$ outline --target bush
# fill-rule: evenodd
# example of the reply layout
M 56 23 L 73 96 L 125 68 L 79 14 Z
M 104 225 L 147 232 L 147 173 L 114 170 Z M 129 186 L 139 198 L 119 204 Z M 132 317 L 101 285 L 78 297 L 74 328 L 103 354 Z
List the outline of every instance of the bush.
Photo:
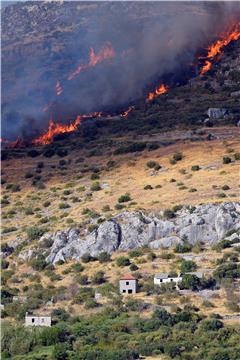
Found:
M 130 265 L 130 261 L 129 258 L 122 256 L 120 257 L 118 257 L 116 261 L 117 265 L 120 267 L 128 266 Z
M 93 299 L 90 299 L 86 300 L 85 304 L 85 308 L 87 309 L 91 309 L 94 308 L 98 306 L 97 302 Z
M 34 158 L 35 157 L 39 156 L 40 154 L 40 152 L 34 149 L 29 151 L 28 151 L 27 155 L 30 157 Z
M 68 345 L 65 343 L 59 343 L 55 345 L 52 354 L 52 356 L 54 360 L 67 360 L 68 358 L 68 354 L 67 349 L 68 351 Z
M 195 271 L 197 267 L 196 263 L 190 260 L 182 260 L 180 268 L 180 271 L 183 273 Z
M 73 271 L 78 273 L 84 271 L 84 266 L 83 268 L 82 264 L 78 263 L 73 265 L 72 264 L 72 269 Z
M 77 282 L 81 285 L 87 285 L 88 283 L 88 276 L 86 275 L 81 275 L 77 277 Z
M 55 150 L 51 148 L 48 149 L 43 152 L 43 156 L 49 158 L 55 155 Z
M 70 205 L 66 203 L 60 203 L 59 205 L 59 209 L 63 209 L 70 208 Z
M 240 153 L 235 153 L 234 156 L 235 160 L 240 160 Z
M 137 265 L 133 263 L 132 263 L 129 268 L 130 268 L 131 271 L 137 271 L 139 269 Z
M 224 193 L 219 193 L 218 192 L 217 197 L 222 198 L 224 198 L 228 196 Z
M 193 165 L 191 168 L 192 171 L 199 171 L 200 169 L 199 165 Z
M 39 255 L 39 256 L 31 260 L 30 263 L 33 269 L 38 271 L 42 271 L 47 265 L 47 264 L 43 255 Z
M 179 285 L 180 288 L 183 289 L 197 290 L 201 285 L 201 281 L 200 280 L 197 276 L 190 274 L 187 274 L 183 275 L 181 283 Z
M 149 161 L 148 161 L 146 165 L 147 165 L 148 168 L 155 168 L 158 164 L 159 166 L 158 162 L 151 160 Z
M 35 226 L 28 228 L 26 232 L 27 232 L 28 239 L 31 241 L 39 239 L 47 230 L 46 228 L 40 227 L 42 228 Z
M 231 188 L 227 185 L 223 185 L 222 188 L 222 190 L 226 191 L 230 189 Z
M 95 260 L 90 254 L 86 253 L 81 257 L 81 261 L 84 263 L 87 263 L 91 261 Z
M 146 147 L 146 143 L 133 143 L 131 144 L 126 146 L 120 147 L 115 150 L 113 154 L 116 155 L 118 155 L 126 153 L 138 152 L 143 151 Z
M 118 198 L 118 202 L 121 203 L 127 202 L 131 200 L 130 194 L 128 193 L 124 194 L 126 195 L 122 195 Z
M 91 175 L 91 180 L 96 180 L 100 179 L 100 176 L 98 174 L 94 173 Z
M 31 178 L 34 176 L 31 172 L 27 172 L 25 175 L 25 177 L 26 179 Z
M 17 231 L 17 228 L 13 226 L 9 227 L 7 227 L 2 229 L 2 234 L 11 233 L 9 232 Z
M 223 159 L 223 164 L 227 164 L 231 163 L 231 158 L 227 156 L 224 156 Z
M 105 252 L 101 252 L 98 257 L 99 262 L 102 263 L 108 262 L 111 261 L 111 255 L 109 253 Z
M 192 250 L 192 246 L 187 244 L 178 244 L 177 246 L 176 244 L 175 251 L 177 253 L 186 253 L 191 251 Z
M 104 273 L 103 271 L 99 271 L 97 272 L 93 275 L 93 276 L 91 280 L 94 284 L 101 284 L 105 282 Z
M 97 181 L 95 182 L 93 182 L 90 189 L 92 191 L 100 191 L 101 189 L 100 183 Z
M 165 209 L 163 214 L 165 218 L 170 219 L 175 217 L 175 212 L 174 211 L 170 209 Z
M 45 201 L 43 204 L 44 207 L 49 207 L 51 204 L 51 202 L 49 201 Z
M 154 188 L 150 185 L 146 185 L 145 187 L 144 185 L 144 190 L 152 190 Z
M 122 204 L 116 204 L 115 207 L 116 210 L 120 210 L 124 208 L 126 206 Z
M 182 160 L 183 156 L 181 152 L 178 152 L 173 154 L 173 159 L 174 161 L 178 161 Z

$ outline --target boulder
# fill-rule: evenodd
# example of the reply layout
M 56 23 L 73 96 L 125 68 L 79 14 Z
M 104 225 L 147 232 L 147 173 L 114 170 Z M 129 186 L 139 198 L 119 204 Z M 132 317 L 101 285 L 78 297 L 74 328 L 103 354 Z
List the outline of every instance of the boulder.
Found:
M 227 113 L 227 109 L 223 108 L 210 108 L 207 110 L 207 114 L 210 119 L 220 119 L 224 117 Z
M 45 234 L 40 241 L 42 241 L 44 237 L 53 240 L 53 244 L 50 249 L 50 253 L 46 258 L 47 262 L 54 263 L 60 260 L 75 259 L 79 260 L 83 255 L 87 253 L 92 256 L 97 256 L 102 252 L 112 253 L 117 250 L 126 251 L 147 245 L 153 249 L 174 247 L 178 244 L 182 244 L 183 240 L 193 245 L 199 242 L 203 242 L 207 245 L 212 245 L 225 238 L 230 229 L 236 232 L 240 229 L 240 203 L 226 203 L 224 204 L 206 204 L 197 206 L 194 210 L 185 207 L 176 213 L 174 218 L 170 219 L 165 219 L 162 212 L 157 215 L 155 214 L 148 215 L 140 211 L 134 212 L 125 211 L 108 220 L 104 221 L 99 227 L 89 234 L 85 235 L 80 234 L 79 229 L 69 229 L 52 234 Z M 28 258 L 27 253 L 24 257 Z

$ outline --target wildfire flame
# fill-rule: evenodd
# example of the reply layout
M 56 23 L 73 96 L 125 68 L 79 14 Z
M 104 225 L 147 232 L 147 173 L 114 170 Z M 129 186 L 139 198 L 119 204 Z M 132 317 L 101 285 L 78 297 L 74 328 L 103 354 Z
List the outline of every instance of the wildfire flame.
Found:
M 39 137 L 33 140 L 32 143 L 38 145 L 36 144 L 45 145 L 50 144 L 52 141 L 53 137 L 59 134 L 72 132 L 76 130 L 81 121 L 81 116 L 77 116 L 77 117 L 74 122 L 67 125 L 55 123 L 52 119 L 49 122 L 49 124 L 47 132 Z
M 128 109 L 121 114 L 119 115 L 122 117 L 127 117 L 129 113 L 133 110 L 134 110 L 134 106 L 130 106 Z
M 156 97 L 167 92 L 168 91 L 168 87 L 166 85 L 162 84 L 152 92 L 150 92 L 147 96 L 147 101 L 151 101 Z
M 107 41 L 97 54 L 92 47 L 91 47 L 89 51 L 89 62 L 86 64 L 80 64 L 75 71 L 70 74 L 69 73 L 68 80 L 71 80 L 77 76 L 83 70 L 85 70 L 89 68 L 94 67 L 99 63 L 112 58 L 115 56 L 115 52 L 111 43 Z
M 65 133 L 68 133 L 76 131 L 81 122 L 82 119 L 87 118 L 94 118 L 99 117 L 103 114 L 100 112 L 93 112 L 91 113 L 82 115 L 78 115 L 76 119 L 71 123 L 67 125 L 63 124 L 55 123 L 52 118 L 49 122 L 48 130 L 42 135 L 32 141 L 32 144 L 39 145 L 45 145 L 50 144 L 53 140 L 54 136 Z
M 204 75 L 212 66 L 212 62 L 216 56 L 221 56 L 223 53 L 223 48 L 227 46 L 231 41 L 235 41 L 239 39 L 240 37 L 240 33 L 239 28 L 238 30 L 240 24 L 237 24 L 234 29 L 234 30 L 229 31 L 222 39 L 218 40 L 207 48 L 208 51 L 205 62 L 203 66 L 200 71 L 200 75 Z

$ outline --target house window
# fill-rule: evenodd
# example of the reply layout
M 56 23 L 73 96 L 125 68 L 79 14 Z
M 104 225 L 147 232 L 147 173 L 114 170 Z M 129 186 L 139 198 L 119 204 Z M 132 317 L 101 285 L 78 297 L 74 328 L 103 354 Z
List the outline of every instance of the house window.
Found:
M 126 281 L 126 285 L 129 285 L 129 281 Z
M 173 279 L 170 279 L 171 282 L 173 282 Z
M 43 319 L 42 317 L 41 322 L 44 323 L 44 318 Z
M 160 278 L 160 282 L 163 282 L 162 278 L 161 280 Z
M 33 319 L 32 317 L 32 323 L 36 322 L 35 321 L 34 317 Z
M 128 293 L 131 294 L 132 293 L 132 289 L 128 289 Z
M 127 293 L 126 292 L 125 288 L 124 290 L 122 290 L 123 293 Z

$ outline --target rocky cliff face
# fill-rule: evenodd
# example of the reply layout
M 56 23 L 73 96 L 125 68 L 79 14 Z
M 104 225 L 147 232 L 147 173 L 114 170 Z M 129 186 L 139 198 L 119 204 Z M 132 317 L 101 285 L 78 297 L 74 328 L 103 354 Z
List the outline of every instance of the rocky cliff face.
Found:
M 153 249 L 166 248 L 185 242 L 193 245 L 199 242 L 212 245 L 228 236 L 229 231 L 233 232 L 235 238 L 239 237 L 240 223 L 240 203 L 227 203 L 225 204 L 213 204 L 201 205 L 195 208 L 184 208 L 177 212 L 173 218 L 167 220 L 160 215 L 146 215 L 141 212 L 124 212 L 104 222 L 94 231 L 83 238 L 78 229 L 70 229 L 52 234 L 45 235 L 40 239 L 40 243 L 47 238 L 52 240 L 53 244 L 47 257 L 48 263 L 55 263 L 60 260 L 79 259 L 86 253 L 95 256 L 102 252 L 112 253 L 117 250 L 126 251 L 146 245 Z

